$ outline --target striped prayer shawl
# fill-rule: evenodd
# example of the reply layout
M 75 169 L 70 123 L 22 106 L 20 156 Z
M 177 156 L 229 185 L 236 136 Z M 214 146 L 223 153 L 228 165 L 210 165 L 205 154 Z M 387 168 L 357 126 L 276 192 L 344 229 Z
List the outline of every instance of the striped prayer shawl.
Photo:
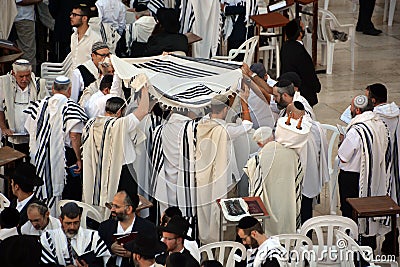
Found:
M 41 235 L 40 239 L 42 246 L 41 262 L 45 264 L 55 264 L 63 266 L 68 265 L 74 265 L 74 259 L 71 259 L 67 247 L 67 238 L 61 227 L 53 230 L 47 230 Z M 78 256 L 88 252 L 94 251 L 93 252 L 97 258 L 102 257 L 105 263 L 110 256 L 110 254 L 105 243 L 99 236 L 97 232 L 89 229 L 79 228 L 78 233 L 74 238 L 76 238 L 76 245 L 72 247 Z
M 28 129 L 28 131 L 33 138 L 31 137 L 30 149 L 33 154 L 32 160 L 36 168 L 37 175 L 44 181 L 44 185 L 38 190 L 37 195 L 42 199 L 47 199 L 50 205 L 54 196 L 61 196 L 66 175 L 64 168 L 65 164 L 64 143 L 65 137 L 69 132 L 73 126 L 80 122 L 87 122 L 87 117 L 82 108 L 71 99 L 62 100 L 63 102 L 58 102 L 59 106 L 55 114 L 51 116 L 49 103 L 53 97 L 49 97 L 35 102 L 27 109 L 24 112 L 28 114 L 28 120 L 32 121 L 31 126 L 36 129 Z M 62 174 L 56 175 L 53 170 L 58 170 Z M 60 116 L 60 119 L 55 119 L 55 116 Z
M 195 148 L 195 138 L 198 124 L 198 120 L 189 120 L 184 123 L 181 144 L 179 148 L 180 154 L 178 166 L 178 174 L 176 188 L 177 186 L 177 199 L 176 201 L 183 212 L 183 216 L 190 218 L 195 216 L 196 212 L 196 198 L 195 189 L 196 185 L 195 180 L 194 154 Z M 152 196 L 157 196 L 157 188 L 159 179 L 165 179 L 164 166 L 165 154 L 163 150 L 162 132 L 165 126 L 159 126 L 154 132 L 153 145 L 153 149 L 151 153 L 152 173 L 150 187 L 152 190 Z M 167 199 L 158 199 L 164 203 Z M 166 196 L 170 198 L 174 196 Z
M 353 118 L 348 127 L 347 131 L 354 129 L 360 137 L 362 150 L 360 171 L 359 188 L 359 197 L 381 196 L 389 193 L 390 187 L 390 159 L 391 155 L 390 144 L 390 137 L 388 129 L 380 118 L 369 110 Z M 387 217 L 384 221 L 371 218 L 359 220 L 359 228 L 360 233 L 364 233 L 370 235 L 375 235 L 383 225 L 388 225 L 389 222 Z
M 162 8 L 166 7 L 166 6 L 163 0 L 150 0 L 147 5 L 148 9 L 150 10 L 153 15 L 155 15 L 157 14 L 157 10 L 160 8 Z
M 257 249 L 249 250 L 248 249 L 247 260 L 247 265 L 245 266 L 249 267 L 253 267 L 254 261 L 255 258 L 257 253 L 258 253 L 258 249 L 256 248 Z
M 180 24 L 181 25 L 180 32 L 181 33 L 193 32 L 193 25 L 195 21 L 195 15 L 194 11 L 193 6 L 190 0 L 182 0 L 181 5 Z

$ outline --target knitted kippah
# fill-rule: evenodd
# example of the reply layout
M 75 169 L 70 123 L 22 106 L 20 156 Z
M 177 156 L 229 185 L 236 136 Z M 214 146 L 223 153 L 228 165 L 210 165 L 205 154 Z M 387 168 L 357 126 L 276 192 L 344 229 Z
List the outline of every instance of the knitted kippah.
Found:
M 364 95 L 359 95 L 355 97 L 354 102 L 354 106 L 357 108 L 366 108 L 368 104 L 368 98 Z
M 70 83 L 70 79 L 68 77 L 64 76 L 58 76 L 55 80 L 54 82 L 58 84 L 68 84 Z
M 228 97 L 227 96 L 218 94 L 219 95 L 214 96 L 211 101 L 211 105 L 221 105 L 225 104 L 228 100 Z
M 15 61 L 14 64 L 19 65 L 31 65 L 31 64 L 28 60 L 24 59 L 19 59 Z
M 256 224 L 260 222 L 255 218 L 250 216 L 246 216 L 241 219 L 240 220 L 237 227 L 241 229 L 247 229 L 252 227 L 256 225 Z

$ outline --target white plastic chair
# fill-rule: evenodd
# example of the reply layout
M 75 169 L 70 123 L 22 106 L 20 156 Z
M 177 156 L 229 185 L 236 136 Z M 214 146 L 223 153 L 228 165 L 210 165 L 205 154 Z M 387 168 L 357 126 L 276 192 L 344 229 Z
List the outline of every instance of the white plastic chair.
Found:
M 69 53 L 62 63 L 58 63 L 46 62 L 42 63 L 41 68 L 41 77 L 45 79 L 46 83 L 46 89 L 50 91 L 53 85 L 54 81 L 58 76 L 63 75 L 69 77 L 72 70 L 71 71 L 72 63 L 72 58 L 71 53 Z
M 351 255 L 351 252 L 359 253 L 363 259 L 367 262 L 368 262 L 369 266 L 378 266 L 380 265 L 375 265 L 373 261 L 374 260 L 373 256 L 374 256 L 372 248 L 368 246 L 361 246 L 353 239 L 344 232 L 340 230 L 336 229 L 334 231 L 337 240 L 341 240 L 340 243 L 343 247 L 342 249 L 346 252 L 340 254 L 346 256 Z M 398 263 L 395 261 L 381 261 L 385 258 L 380 258 L 383 259 L 379 261 L 378 264 L 389 264 L 393 267 L 397 267 Z M 350 259 L 342 259 L 342 261 L 348 260 L 349 266 L 354 266 L 354 262 L 352 258 L 348 258 Z M 353 254 L 355 258 L 356 256 L 358 256 Z
M 4 196 L 1 192 L 0 194 L 0 211 L 4 209 L 5 208 L 10 206 L 10 201 L 8 200 L 6 196 Z
M 347 31 L 348 37 L 347 41 L 350 45 L 351 61 L 351 70 L 354 71 L 354 55 L 355 39 L 354 41 L 355 33 L 355 28 L 354 24 L 340 24 L 336 17 L 333 13 L 328 10 L 319 8 L 319 18 L 318 41 L 321 45 L 322 65 L 326 64 L 327 68 L 326 73 L 328 74 L 332 74 L 332 70 L 335 44 L 341 41 L 337 40 L 334 40 L 332 35 L 330 29 L 343 30 Z
M 313 249 L 315 253 L 316 258 L 312 261 L 317 265 L 341 266 L 340 258 L 329 257 L 329 253 L 325 253 L 330 250 L 331 251 L 337 249 L 336 242 L 336 237 L 334 231 L 336 229 L 344 232 L 348 231 L 351 236 L 358 238 L 358 227 L 356 223 L 351 219 L 346 217 L 334 215 L 327 215 L 321 216 L 314 217 L 306 221 L 302 226 L 300 230 L 300 234 L 306 235 L 310 231 L 315 232 L 317 239 L 317 245 L 314 245 Z
M 103 220 L 103 216 L 92 206 L 88 204 L 81 202 L 73 200 L 60 200 L 58 205 L 58 209 L 59 209 L 67 203 L 72 202 L 76 203 L 78 206 L 83 208 L 82 214 L 81 217 L 81 227 L 86 228 L 87 228 L 86 222 L 86 218 L 89 217 L 93 219 L 98 222 L 102 222 Z
M 238 49 L 231 49 L 229 52 L 228 56 L 213 56 L 212 59 L 220 60 L 224 60 L 231 61 L 239 55 L 239 54 L 244 53 L 244 57 L 243 62 L 250 66 L 252 64 L 256 47 L 259 40 L 259 36 L 254 36 L 245 41 Z
M 333 149 L 337 143 L 336 142 L 339 136 L 339 132 L 336 126 L 331 125 L 327 124 L 321 124 L 321 126 L 327 133 L 327 137 L 330 131 L 331 132 L 329 141 L 328 150 L 328 167 L 330 178 L 328 186 L 329 186 L 329 192 L 330 214 L 337 214 L 338 202 L 338 179 L 339 163 L 339 159 L 337 155 L 333 155 Z
M 267 70 L 272 68 L 273 63 L 274 59 L 274 54 L 275 56 L 276 72 L 276 77 L 280 77 L 280 45 L 277 38 L 276 33 L 270 32 L 261 32 L 260 35 L 263 36 L 270 36 L 268 39 L 269 45 L 267 46 L 260 46 L 259 48 L 260 54 L 262 51 L 264 65 Z
M 388 26 L 392 26 L 393 22 L 394 14 L 396 6 L 396 4 L 397 0 L 385 0 L 384 10 L 383 21 L 388 21 Z
M 244 245 L 240 243 L 232 241 L 220 241 L 222 242 L 217 242 L 205 245 L 199 248 L 200 254 L 202 261 L 206 259 L 211 260 L 217 260 L 224 266 L 235 266 L 235 261 L 241 261 L 245 259 L 247 255 L 246 249 Z M 229 254 L 226 261 L 226 264 L 224 264 L 226 250 L 229 250 Z M 241 257 L 234 253 L 239 250 L 241 251 Z M 206 253 L 207 258 L 203 257 L 202 253 Z M 218 259 L 215 258 L 218 253 Z
M 281 234 L 279 235 L 275 235 L 274 237 L 278 238 L 281 245 L 291 254 L 287 254 L 285 259 L 284 257 L 284 262 L 286 266 L 304 266 L 305 264 L 303 255 L 307 255 L 302 251 L 312 251 L 313 247 L 312 240 L 305 235 L 297 234 Z M 296 253 L 296 255 L 293 254 Z

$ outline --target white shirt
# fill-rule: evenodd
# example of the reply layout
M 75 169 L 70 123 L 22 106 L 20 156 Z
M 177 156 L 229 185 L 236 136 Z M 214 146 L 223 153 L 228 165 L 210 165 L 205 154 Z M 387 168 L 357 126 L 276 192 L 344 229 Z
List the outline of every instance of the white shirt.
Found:
M 136 216 L 135 216 L 133 220 L 131 225 L 125 230 L 123 230 L 123 229 L 120 222 L 118 222 L 117 230 L 117 234 L 128 234 L 132 232 L 132 229 L 135 222 Z M 117 256 L 116 263 L 117 266 L 120 266 L 122 262 L 122 257 Z
M 359 173 L 361 164 L 361 141 L 360 137 L 355 129 L 351 128 L 346 134 L 345 138 L 342 143 L 338 150 L 338 154 L 340 161 L 339 165 L 341 170 L 355 172 Z
M 102 91 L 98 91 L 89 98 L 84 107 L 85 111 L 89 118 L 97 117 L 99 115 L 103 115 L 105 114 L 105 110 L 106 102 L 109 98 L 113 97 L 113 95 L 109 94 L 104 95 Z
M 122 34 L 123 30 L 125 30 L 126 20 L 125 22 L 126 10 L 125 5 L 119 0 L 99 0 L 94 4 L 97 6 L 99 17 L 103 23 L 111 23 L 113 27 L 118 30 L 118 34 Z
M 91 53 L 92 45 L 96 42 L 102 41 L 101 37 L 98 33 L 93 31 L 90 26 L 89 27 L 85 33 L 82 37 L 78 42 L 78 33 L 76 28 L 74 28 L 74 32 L 71 36 L 71 43 L 72 67 L 70 68 L 74 69 L 79 65 L 89 60 L 91 60 Z
M 16 133 L 26 133 L 24 125 L 27 118 L 28 114 L 22 112 L 29 107 L 31 99 L 30 93 L 31 91 L 29 87 L 33 85 L 31 81 L 28 85 L 23 91 L 17 83 L 16 88 L 14 92 L 15 95 L 14 100 L 14 110 L 15 114 L 14 118 L 15 122 L 15 129 L 10 129 Z M 10 137 L 8 140 L 12 143 L 17 144 L 26 143 L 30 142 L 28 137 Z M 4 95 L 3 90 L 0 90 L 0 111 L 4 111 Z M 2 88 L 5 90 L 7 88 Z
M 20 3 L 24 0 L 15 0 L 15 1 L 17 5 L 17 11 L 18 11 L 17 15 L 14 20 L 15 22 L 23 20 L 26 20 L 35 21 L 35 13 L 34 9 L 35 5 L 34 4 L 25 6 L 18 5 L 18 3 Z
M 71 94 L 70 98 L 74 100 L 76 102 L 78 101 L 79 93 L 84 90 L 84 83 L 82 75 L 79 69 L 78 70 L 77 68 L 73 70 L 71 84 Z M 92 60 L 93 59 L 90 59 L 83 64 L 96 79 L 100 76 L 98 68 L 95 65 Z
M 34 195 L 33 192 L 30 196 L 25 199 L 21 201 L 18 201 L 17 199 L 17 204 L 16 209 L 20 212 L 27 203 L 33 196 Z
M 55 218 L 56 217 L 49 216 L 49 221 L 46 227 L 42 230 L 37 230 L 33 227 L 32 223 L 28 220 L 21 228 L 21 233 L 24 235 L 33 235 L 40 236 L 43 231 L 47 230 L 51 230 L 56 229 L 61 227 L 61 223 L 59 219 Z

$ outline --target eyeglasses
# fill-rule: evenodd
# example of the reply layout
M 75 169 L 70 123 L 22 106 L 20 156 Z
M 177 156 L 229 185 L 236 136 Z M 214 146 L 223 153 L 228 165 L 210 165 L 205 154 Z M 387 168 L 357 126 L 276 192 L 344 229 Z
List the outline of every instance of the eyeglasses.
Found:
M 105 206 L 109 209 L 113 209 L 111 208 L 118 209 L 122 207 L 129 207 L 129 205 L 119 206 L 113 203 L 109 202 L 110 203 L 106 203 Z
M 177 237 L 173 238 L 167 237 L 162 237 L 163 240 L 170 241 L 176 239 L 177 239 Z
M 246 240 L 249 236 L 250 235 L 246 235 L 242 238 L 241 239 L 242 241 L 246 241 Z M 240 237 L 239 236 L 239 238 L 240 238 Z
M 81 14 L 80 14 L 72 12 L 71 11 L 70 16 L 74 17 L 79 16 L 79 17 L 86 16 Z
M 104 58 L 109 56 L 111 53 L 101 54 L 95 51 L 96 52 L 92 52 L 95 54 Z

